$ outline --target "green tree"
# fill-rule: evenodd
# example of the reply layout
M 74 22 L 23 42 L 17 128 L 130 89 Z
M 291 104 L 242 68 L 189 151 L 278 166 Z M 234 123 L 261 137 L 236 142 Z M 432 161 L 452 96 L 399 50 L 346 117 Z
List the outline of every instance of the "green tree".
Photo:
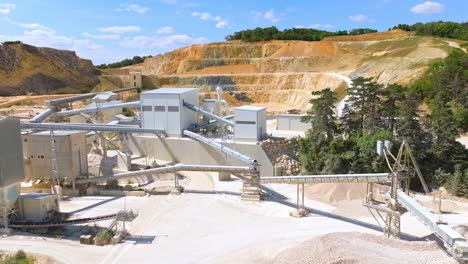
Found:
M 316 98 L 312 98 L 309 102 L 312 106 L 305 117 L 303 117 L 302 122 L 310 122 L 312 126 L 312 133 L 325 135 L 329 139 L 333 138 L 337 130 L 336 118 L 334 110 L 337 102 L 336 93 L 329 88 L 321 90 L 312 92 L 312 96 L 317 96 Z
M 380 108 L 380 100 L 379 95 L 383 86 L 374 81 L 370 78 L 359 77 L 352 80 L 352 85 L 348 89 L 348 98 L 346 102 L 352 110 L 351 117 L 359 128 L 358 135 L 362 135 L 363 133 L 372 134 L 380 128 L 381 121 Z

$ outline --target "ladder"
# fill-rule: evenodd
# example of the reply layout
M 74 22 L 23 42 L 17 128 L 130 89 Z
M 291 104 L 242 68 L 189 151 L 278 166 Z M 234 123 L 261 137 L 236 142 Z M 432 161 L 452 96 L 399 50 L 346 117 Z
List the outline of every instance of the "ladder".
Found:
M 54 131 L 52 130 L 50 130 L 50 135 L 51 153 L 51 169 L 53 181 L 54 181 L 56 185 L 60 185 L 60 181 L 58 171 L 58 166 L 57 162 L 56 151 L 54 135 Z

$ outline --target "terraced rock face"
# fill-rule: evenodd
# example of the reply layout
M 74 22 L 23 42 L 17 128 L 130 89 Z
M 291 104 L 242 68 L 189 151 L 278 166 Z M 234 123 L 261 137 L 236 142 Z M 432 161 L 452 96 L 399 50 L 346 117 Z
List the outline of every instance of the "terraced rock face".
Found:
M 50 48 L 40 48 L 24 44 L 7 44 L 5 45 L 0 45 L 0 95 L 42 94 L 61 93 L 74 93 L 87 92 L 100 82 L 97 77 L 98 73 L 90 60 L 81 59 L 72 51 L 59 50 Z
M 283 111 L 287 108 L 305 109 L 307 106 L 311 91 L 326 88 L 338 89 L 341 96 L 346 85 L 343 79 L 361 76 L 376 78 L 378 82 L 407 84 L 421 75 L 430 61 L 447 56 L 450 47 L 445 41 L 428 37 L 413 36 L 409 33 L 400 31 L 386 32 L 359 36 L 332 38 L 317 42 L 293 41 L 275 41 L 250 43 L 238 41 L 233 41 L 189 46 L 147 59 L 140 67 L 144 76 L 144 84 L 147 88 L 156 87 L 199 87 L 205 92 L 213 92 L 216 85 L 222 85 L 229 91 L 233 98 L 243 101 L 248 101 L 267 106 L 273 111 Z M 130 67 L 124 70 L 120 68 L 118 74 L 123 74 L 133 68 Z

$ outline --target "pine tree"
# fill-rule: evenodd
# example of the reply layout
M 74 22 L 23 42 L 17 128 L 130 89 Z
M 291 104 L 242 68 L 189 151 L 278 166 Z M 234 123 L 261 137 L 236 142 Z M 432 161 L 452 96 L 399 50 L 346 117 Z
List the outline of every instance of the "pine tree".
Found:
M 359 134 L 370 134 L 375 132 L 381 127 L 380 104 L 380 100 L 379 96 L 383 87 L 383 86 L 377 83 L 370 78 L 359 77 L 352 80 L 352 85 L 348 89 L 348 98 L 345 102 L 350 106 L 353 111 L 352 118 L 359 128 L 360 129 Z
M 311 99 L 309 102 L 313 107 L 307 112 L 307 116 L 304 117 L 302 121 L 305 122 L 311 122 L 312 126 L 312 133 L 317 134 L 321 134 L 325 135 L 327 139 L 332 139 L 337 132 L 336 116 L 334 110 L 335 105 L 337 102 L 336 93 L 329 88 L 321 90 L 312 92 L 312 95 L 317 97 Z

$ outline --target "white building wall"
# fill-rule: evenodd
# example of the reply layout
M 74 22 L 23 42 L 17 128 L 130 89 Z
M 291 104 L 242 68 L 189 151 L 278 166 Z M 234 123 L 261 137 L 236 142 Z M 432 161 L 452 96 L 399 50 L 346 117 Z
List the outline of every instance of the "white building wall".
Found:
M 142 123 L 142 128 L 163 129 L 171 136 L 178 136 L 182 135 L 183 130 L 187 129 L 192 124 L 197 122 L 197 114 L 183 106 L 183 102 L 185 101 L 198 106 L 198 89 L 182 88 L 162 88 L 140 94 Z
M 301 122 L 301 118 L 305 115 L 288 115 L 284 114 L 286 115 L 278 115 L 277 118 L 277 130 L 281 130 L 302 131 L 306 131 L 311 128 L 311 124 L 309 123 L 305 123 Z
M 266 108 L 262 107 L 250 106 L 243 106 L 234 108 L 234 119 L 235 123 L 234 130 L 234 138 L 242 140 L 261 141 L 266 134 Z
M 85 133 L 80 132 L 66 135 L 58 135 L 57 133 L 54 135 L 57 161 L 58 173 L 61 179 L 65 178 L 70 179 L 88 173 L 86 144 Z M 35 134 L 26 134 L 22 135 L 23 141 L 23 148 L 25 164 L 25 176 L 29 179 L 39 179 L 37 178 L 51 179 L 51 155 L 50 136 L 45 133 L 39 135 Z

